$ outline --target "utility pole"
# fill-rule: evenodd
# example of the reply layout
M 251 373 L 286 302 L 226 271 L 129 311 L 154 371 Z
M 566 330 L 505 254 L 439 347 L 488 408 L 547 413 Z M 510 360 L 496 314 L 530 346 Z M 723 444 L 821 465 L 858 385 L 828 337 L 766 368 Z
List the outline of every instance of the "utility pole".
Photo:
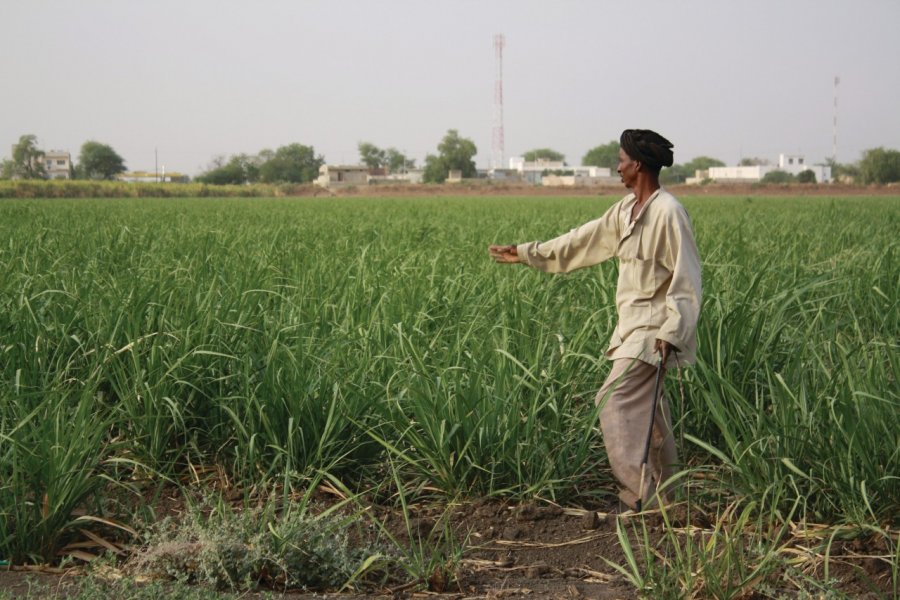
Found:
M 502 64 L 503 50 L 505 46 L 505 36 L 501 34 L 494 35 L 494 46 L 496 66 L 495 91 L 494 98 L 494 117 L 492 143 L 492 151 L 491 168 L 504 168 L 505 148 L 503 117 L 503 73 Z
M 838 88 L 840 81 L 840 77 L 835 75 L 834 80 L 833 105 L 833 137 L 832 160 L 832 165 L 837 165 L 837 146 L 838 124 Z

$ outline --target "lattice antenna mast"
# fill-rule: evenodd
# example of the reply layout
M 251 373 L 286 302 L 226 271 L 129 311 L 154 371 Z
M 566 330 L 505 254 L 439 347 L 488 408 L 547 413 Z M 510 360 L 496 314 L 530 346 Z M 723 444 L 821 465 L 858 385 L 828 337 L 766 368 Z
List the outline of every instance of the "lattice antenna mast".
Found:
M 840 76 L 834 76 L 833 111 L 833 137 L 832 160 L 832 164 L 837 164 L 837 146 L 838 124 L 837 120 L 838 118 L 838 88 L 840 81 Z
M 496 72 L 494 102 L 494 119 L 493 126 L 491 168 L 503 168 L 505 157 L 505 147 L 503 117 L 503 70 L 502 66 L 503 50 L 505 46 L 505 38 L 503 34 L 498 34 L 494 36 L 494 46 L 496 66 Z

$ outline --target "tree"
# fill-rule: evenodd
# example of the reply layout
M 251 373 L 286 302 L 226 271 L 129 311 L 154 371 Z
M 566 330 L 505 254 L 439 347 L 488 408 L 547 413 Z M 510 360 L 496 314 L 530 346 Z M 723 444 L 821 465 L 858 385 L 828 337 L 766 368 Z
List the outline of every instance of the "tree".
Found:
M 863 156 L 859 163 L 859 174 L 862 184 L 882 184 L 900 181 L 900 151 L 879 147 L 864 151 Z
M 789 183 L 796 180 L 792 174 L 782 170 L 774 170 L 769 172 L 762 178 L 761 183 L 770 184 L 778 184 Z
M 445 181 L 450 170 L 460 170 L 463 177 L 474 177 L 477 172 L 473 158 L 477 152 L 476 145 L 469 139 L 460 137 L 457 130 L 450 128 L 438 146 L 438 155 L 427 155 L 425 161 L 425 171 L 423 175 L 424 182 L 440 183 Z
M 257 155 L 257 159 L 259 166 L 266 162 L 274 158 L 275 154 L 274 150 L 268 149 L 262 149 Z
M 739 166 L 764 166 L 769 164 L 769 161 L 766 159 L 755 157 L 748 157 L 746 158 L 742 158 L 739 163 Z
M 11 178 L 34 179 L 41 179 L 46 177 L 46 171 L 43 158 L 44 160 L 45 153 L 37 147 L 37 139 L 35 135 L 30 134 L 20 136 L 18 143 L 13 146 L 11 165 L 5 166 L 5 170 L 9 171 L 8 176 Z
M 108 145 L 93 141 L 87 141 L 81 147 L 77 171 L 78 176 L 85 179 L 104 180 L 111 180 L 126 170 L 124 160 Z
M 445 168 L 443 163 L 437 155 L 427 154 L 425 158 L 425 163 L 423 177 L 423 181 L 427 183 L 443 183 L 446 179 L 449 173 L 449 169 Z
M 257 183 L 260 179 L 260 170 L 264 160 L 261 153 L 257 156 L 245 154 L 234 155 L 231 160 L 237 162 L 242 168 L 244 175 L 244 181 L 247 183 Z
M 242 154 L 233 155 L 226 161 L 223 156 L 217 156 L 211 162 L 206 172 L 195 178 L 196 182 L 217 185 L 237 185 L 262 181 L 268 183 L 303 183 L 311 181 L 318 176 L 319 167 L 325 162 L 323 156 L 316 156 L 312 147 L 296 144 L 292 144 L 275 150 L 264 149 L 256 155 Z
M 387 165 L 387 159 L 386 152 L 373 144 L 366 142 L 358 142 L 358 149 L 361 161 L 371 169 L 381 168 Z
M 796 179 L 797 183 L 816 183 L 816 176 L 814 171 L 807 169 L 797 174 Z
M 266 183 L 305 183 L 313 181 L 318 175 L 319 169 L 324 163 L 324 156 L 316 156 L 313 147 L 296 143 L 278 148 L 271 157 L 259 166 L 259 180 Z
M 0 164 L 0 179 L 11 179 L 15 171 L 15 166 L 14 162 L 10 159 L 4 159 Z
M 725 166 L 724 162 L 714 158 L 706 156 L 699 156 L 682 165 L 676 164 L 661 171 L 660 176 L 660 182 L 664 184 L 679 183 L 684 183 L 687 178 L 696 176 L 697 171 L 707 170 L 711 167 Z
M 415 160 L 409 158 L 395 148 L 391 147 L 386 150 L 387 165 L 391 172 L 405 172 L 409 169 L 415 168 Z
M 617 169 L 619 157 L 619 141 L 613 140 L 606 144 L 598 146 L 588 151 L 582 159 L 582 166 L 593 166 L 609 168 L 613 173 Z
M 526 162 L 535 162 L 538 160 L 544 160 L 554 162 L 565 162 L 565 157 L 563 154 L 548 148 L 539 148 L 524 153 L 523 157 Z
M 659 177 L 659 182 L 665 185 L 671 184 L 684 183 L 687 177 L 693 176 L 693 173 L 688 171 L 685 165 L 673 164 L 672 166 L 661 171 Z
M 196 178 L 196 182 L 216 185 L 237 185 L 247 183 L 251 181 L 248 171 L 250 161 L 246 154 L 232 156 L 228 163 L 221 158 L 214 159 L 210 169 Z M 254 181 L 258 178 L 259 166 L 253 165 L 252 167 L 255 172 Z
M 715 158 L 704 156 L 699 156 L 684 164 L 685 169 L 693 176 L 699 170 L 707 170 L 712 167 L 721 167 L 726 166 L 724 162 Z
M 382 168 L 386 168 L 393 172 L 404 172 L 409 169 L 414 168 L 415 161 L 407 158 L 403 153 L 393 147 L 386 149 L 381 149 L 373 144 L 366 142 L 360 142 L 358 145 L 361 161 L 371 169 Z
M 826 160 L 826 164 L 831 167 L 831 176 L 834 181 L 844 183 L 851 183 L 856 180 L 860 176 L 858 164 L 853 163 L 845 164 L 838 163 L 830 158 Z

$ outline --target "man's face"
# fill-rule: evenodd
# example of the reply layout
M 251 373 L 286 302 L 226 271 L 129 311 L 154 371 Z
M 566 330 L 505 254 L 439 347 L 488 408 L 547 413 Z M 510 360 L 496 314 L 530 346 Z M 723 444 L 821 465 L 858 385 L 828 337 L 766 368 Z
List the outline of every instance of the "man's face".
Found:
M 640 164 L 639 162 L 635 161 L 620 147 L 619 154 L 619 160 L 617 168 L 617 172 L 620 176 L 621 180 L 626 187 L 630 189 L 633 188 L 636 182 Z

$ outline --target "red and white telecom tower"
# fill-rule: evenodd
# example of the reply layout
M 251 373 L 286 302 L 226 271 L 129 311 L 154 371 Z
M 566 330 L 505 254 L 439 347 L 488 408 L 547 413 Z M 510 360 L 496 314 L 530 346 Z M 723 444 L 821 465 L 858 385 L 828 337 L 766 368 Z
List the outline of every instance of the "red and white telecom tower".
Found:
M 496 75 L 495 84 L 494 107 L 491 165 L 492 168 L 504 168 L 505 153 L 504 146 L 503 105 L 503 74 L 502 63 L 503 51 L 505 44 L 505 38 L 503 34 L 496 34 L 494 37 L 494 45 L 496 64 Z

